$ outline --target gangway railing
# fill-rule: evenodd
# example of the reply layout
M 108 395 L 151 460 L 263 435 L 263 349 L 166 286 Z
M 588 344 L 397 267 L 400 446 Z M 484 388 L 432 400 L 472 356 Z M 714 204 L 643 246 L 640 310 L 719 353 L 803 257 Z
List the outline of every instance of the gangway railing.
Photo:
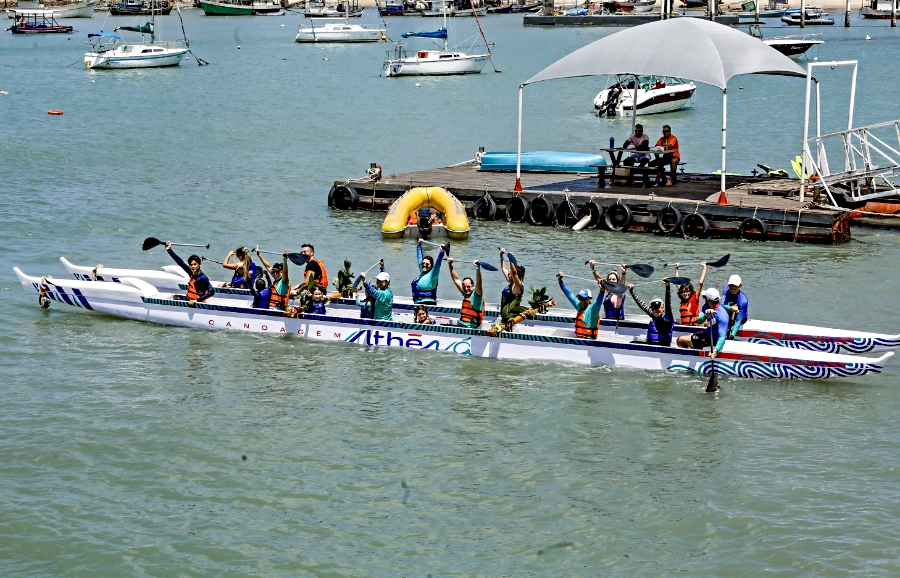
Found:
M 812 187 L 821 187 L 817 194 L 826 194 L 833 205 L 840 204 L 835 202 L 835 194 L 845 197 L 845 201 L 858 202 L 899 194 L 900 186 L 894 179 L 900 176 L 900 119 L 809 138 L 804 143 L 802 166 L 805 174 L 800 177 Z M 841 170 L 832 171 L 829 164 L 827 151 L 834 152 L 838 149 L 842 151 Z

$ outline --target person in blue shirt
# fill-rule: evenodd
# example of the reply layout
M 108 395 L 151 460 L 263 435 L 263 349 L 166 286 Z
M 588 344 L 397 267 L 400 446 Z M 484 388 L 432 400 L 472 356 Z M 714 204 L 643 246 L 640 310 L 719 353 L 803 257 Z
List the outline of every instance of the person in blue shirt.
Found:
M 602 297 L 604 292 L 602 285 L 598 281 L 599 295 L 597 300 L 593 302 L 591 291 L 583 288 L 577 295 L 573 295 L 563 280 L 564 275 L 563 271 L 558 271 L 557 277 L 560 288 L 576 310 L 575 325 L 575 338 L 596 340 L 598 332 L 598 323 L 603 301 Z
M 372 319 L 374 310 L 374 300 L 369 294 L 364 294 L 365 296 L 356 295 L 356 306 L 360 308 L 360 319 Z M 383 258 L 379 260 L 380 272 L 385 272 L 384 260 Z M 357 292 L 360 290 L 361 286 L 357 286 L 355 290 Z
M 230 282 L 224 284 L 223 286 L 236 288 L 249 289 L 251 281 L 255 277 L 256 264 L 252 262 L 249 249 L 245 247 L 240 247 L 235 250 L 228 253 L 225 258 L 222 264 L 223 268 L 229 269 L 234 271 L 233 276 Z M 231 263 L 231 256 L 236 257 L 237 263 Z
M 253 296 L 252 308 L 269 309 L 271 302 L 271 296 L 272 290 L 266 277 L 261 272 L 261 268 L 254 268 L 253 275 L 250 282 L 249 289 Z
M 716 288 L 708 288 L 702 295 L 705 303 L 702 314 L 698 318 L 698 325 L 707 325 L 702 330 L 690 335 L 679 336 L 677 340 L 677 346 L 682 348 L 703 349 L 711 346 L 710 358 L 715 358 L 717 354 L 724 347 L 728 333 L 728 325 L 730 318 L 727 308 L 721 304 L 721 296 Z
M 671 288 L 668 280 L 662 280 L 665 284 L 665 300 L 655 297 L 650 302 L 649 307 L 642 302 L 635 294 L 633 290 L 634 284 L 627 285 L 629 292 L 641 310 L 652 318 L 648 327 L 646 340 L 648 344 L 667 346 L 671 345 L 675 321 L 671 305 Z
M 201 258 L 197 255 L 191 255 L 188 259 L 189 266 L 179 256 L 172 251 L 170 242 L 166 242 L 165 247 L 168 253 L 173 259 L 190 277 L 187 290 L 185 297 L 191 306 L 195 306 L 197 302 L 202 302 L 215 295 L 208 277 L 201 270 Z
M 749 301 L 746 295 L 742 290 L 742 281 L 739 275 L 731 275 L 725 288 L 723 288 L 724 304 L 729 311 L 731 318 L 729 326 L 728 339 L 734 339 L 742 326 L 748 319 L 748 313 Z
M 411 282 L 412 297 L 414 304 L 436 304 L 437 290 L 439 279 L 440 267 L 448 245 L 442 244 L 436 261 L 430 256 L 423 255 L 422 243 L 423 239 L 419 237 L 416 249 L 417 262 L 420 272 L 417 278 Z
M 625 302 L 625 295 L 616 295 L 610 292 L 603 300 L 604 317 L 607 319 L 612 319 L 625 320 L 624 306 Z M 607 275 L 605 280 L 610 282 L 626 283 L 626 279 L 627 265 L 621 264 L 621 272 L 612 269 Z M 594 269 L 596 264 L 593 259 L 587 262 L 590 265 L 593 277 L 599 282 L 605 279 Z

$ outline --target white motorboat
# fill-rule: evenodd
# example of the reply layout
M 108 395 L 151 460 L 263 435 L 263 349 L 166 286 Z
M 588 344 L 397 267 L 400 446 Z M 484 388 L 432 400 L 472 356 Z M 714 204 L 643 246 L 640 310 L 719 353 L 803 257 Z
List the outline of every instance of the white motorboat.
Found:
M 17 8 L 10 8 L 6 10 L 7 16 L 11 18 L 27 17 L 31 15 L 53 17 L 57 19 L 70 18 L 91 18 L 99 0 L 87 0 L 89 1 L 56 6 L 47 6 L 41 2 L 30 2 L 20 1 Z
M 806 7 L 805 12 L 805 25 L 811 26 L 814 25 L 834 25 L 834 19 L 829 17 L 827 12 L 825 12 L 819 7 Z M 782 22 L 789 25 L 801 25 L 801 10 L 797 8 L 786 10 L 784 15 L 781 19 Z
M 338 18 L 361 17 L 363 10 L 358 5 L 355 0 L 352 4 L 349 2 L 345 2 L 332 6 L 328 6 L 325 1 L 313 1 L 307 2 L 304 12 L 304 16 L 310 18 Z
M 127 319 L 202 329 L 226 329 L 278 335 L 288 334 L 320 340 L 350 343 L 358 345 L 440 351 L 472 356 L 512 360 L 564 362 L 599 365 L 616 365 L 652 370 L 682 369 L 707 374 L 712 370 L 708 351 L 652 345 L 636 341 L 629 335 L 603 333 L 597 340 L 575 338 L 573 328 L 539 327 L 515 327 L 513 331 L 494 332 L 490 330 L 458 327 L 453 318 L 446 318 L 444 324 L 430 325 L 414 324 L 412 314 L 397 311 L 392 321 L 361 319 L 358 310 L 333 308 L 325 315 L 299 313 L 294 316 L 273 309 L 256 309 L 216 296 L 191 306 L 182 293 L 162 292 L 148 283 L 135 278 L 121 278 L 119 283 L 84 281 L 29 276 L 13 268 L 25 291 L 38 295 L 42 305 L 55 303 Z M 765 344 L 729 341 L 715 359 L 715 370 L 718 374 L 758 378 L 833 378 L 879 373 L 893 352 L 887 352 L 876 358 L 784 348 Z
M 189 50 L 186 41 L 157 41 L 155 11 L 151 11 L 151 21 L 139 26 L 123 26 L 115 29 L 140 33 L 142 37 L 149 36 L 149 42 L 130 43 L 124 42 L 119 34 L 102 32 L 88 34 L 91 50 L 85 54 L 84 61 L 86 67 L 94 69 L 121 69 L 150 68 L 178 66 Z
M 636 114 L 640 115 L 664 113 L 678 110 L 686 106 L 696 90 L 696 85 L 692 82 L 686 82 L 677 78 L 656 76 L 638 77 L 637 102 Z M 611 85 L 603 89 L 593 100 L 594 108 L 599 111 L 600 116 L 632 115 L 635 90 L 635 76 L 619 75 Z
M 383 67 L 383 73 L 385 77 L 390 77 L 416 75 L 442 75 L 475 74 L 480 73 L 490 58 L 490 51 L 488 46 L 485 53 L 468 54 L 466 51 L 450 50 L 448 40 L 447 23 L 448 11 L 444 10 L 443 15 L 443 27 L 437 31 L 429 32 L 411 32 L 402 34 L 403 38 L 419 37 L 439 39 L 443 39 L 443 50 L 418 50 L 411 56 L 405 49 L 406 43 L 399 41 L 394 44 L 394 53 L 388 52 Z
M 315 20 L 311 20 L 309 27 L 300 26 L 295 41 L 300 43 L 313 42 L 339 42 L 343 43 L 362 42 L 376 42 L 380 40 L 386 40 L 386 29 L 378 28 L 368 28 L 362 25 L 350 24 L 348 20 L 338 23 L 327 23 L 320 27 L 315 26 Z
M 825 41 L 814 37 L 819 36 L 823 34 L 798 35 L 792 35 L 764 38 L 759 24 L 749 24 L 749 29 L 751 36 L 758 38 L 768 45 L 785 55 L 792 58 L 798 58 L 807 52 L 811 47 L 823 44 Z
M 855 354 L 900 349 L 900 335 L 893 335 L 750 319 L 738 333 L 738 337 L 747 341 L 789 348 L 826 352 Z M 168 265 L 159 270 L 122 269 L 99 266 L 78 266 L 61 257 L 60 262 L 75 280 L 121 283 L 124 278 L 138 279 L 155 287 L 162 292 L 184 292 L 189 279 L 177 265 Z M 598 328 L 601 333 L 612 333 L 635 337 L 646 335 L 649 317 L 641 315 L 626 315 L 625 320 L 602 319 Z M 555 307 L 550 313 L 537 315 L 521 324 L 524 328 L 546 326 L 566 329 L 574 326 L 575 311 Z M 221 287 L 223 282 L 213 282 L 216 298 L 236 300 L 246 306 L 253 301 L 249 290 Z M 429 313 L 436 315 L 460 316 L 460 300 L 440 300 L 433 306 L 429 306 Z M 415 306 L 410 297 L 394 296 L 394 311 L 411 313 Z M 486 304 L 485 319 L 491 321 L 499 316 L 498 304 Z M 675 336 L 692 334 L 697 331 L 698 327 L 675 325 Z M 335 299 L 334 308 L 355 308 L 354 299 Z

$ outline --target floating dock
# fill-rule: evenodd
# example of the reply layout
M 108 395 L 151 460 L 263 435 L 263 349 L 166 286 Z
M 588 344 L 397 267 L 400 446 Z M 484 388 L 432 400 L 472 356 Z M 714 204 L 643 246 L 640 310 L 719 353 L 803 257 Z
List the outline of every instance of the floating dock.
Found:
M 492 219 L 543 225 L 571 227 L 583 217 L 591 216 L 588 227 L 627 232 L 640 232 L 699 238 L 738 238 L 755 241 L 780 241 L 836 244 L 850 241 L 849 212 L 824 209 L 800 204 L 798 197 L 799 181 L 795 179 L 776 179 L 764 177 L 726 177 L 727 204 L 720 203 L 720 175 L 680 173 L 677 186 L 655 186 L 648 188 L 620 183 L 599 187 L 597 174 L 522 173 L 523 193 L 514 192 L 515 174 L 507 172 L 481 172 L 476 161 L 448 167 L 384 176 L 379 180 L 361 179 L 335 182 L 328 194 L 328 204 L 335 209 L 377 211 L 386 211 L 394 201 L 411 187 L 442 187 L 453 193 L 465 207 L 470 217 L 474 216 L 473 206 L 480 202 L 479 213 L 484 217 L 487 205 L 496 205 Z M 487 194 L 493 202 L 481 201 Z
M 618 14 L 586 15 L 544 15 L 540 13 L 529 13 L 524 16 L 523 24 L 527 26 L 635 26 L 660 20 L 660 13 Z M 720 24 L 731 26 L 739 24 L 741 18 L 731 15 L 717 15 L 714 21 Z M 695 15 L 687 14 L 679 17 L 707 17 L 700 14 Z

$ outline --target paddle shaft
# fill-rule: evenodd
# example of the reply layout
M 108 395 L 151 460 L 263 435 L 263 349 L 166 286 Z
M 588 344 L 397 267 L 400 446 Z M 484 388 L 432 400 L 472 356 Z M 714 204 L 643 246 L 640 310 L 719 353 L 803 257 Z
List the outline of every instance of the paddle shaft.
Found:
M 358 276 L 353 285 L 353 289 L 356 289 L 358 287 L 362 280 L 362 275 Z M 363 273 L 366 274 L 366 275 L 376 267 L 380 264 L 380 261 L 374 264 Z
M 219 264 L 223 264 L 223 262 L 211 259 L 205 257 L 201 257 L 201 258 L 203 261 L 207 261 Z
M 174 243 L 174 242 L 169 244 L 172 246 L 191 247 L 204 248 L 209 249 L 210 245 L 208 244 L 204 245 L 196 244 L 192 244 Z

